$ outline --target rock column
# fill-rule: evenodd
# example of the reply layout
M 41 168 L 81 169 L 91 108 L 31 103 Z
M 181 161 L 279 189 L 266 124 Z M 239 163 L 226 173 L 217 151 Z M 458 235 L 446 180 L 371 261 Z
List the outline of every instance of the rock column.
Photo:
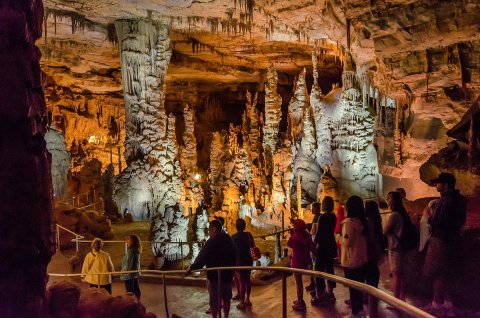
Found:
M 164 108 L 165 90 L 165 77 L 171 54 L 169 47 L 168 29 L 165 24 L 144 20 L 120 20 L 115 22 L 121 55 L 122 74 L 126 112 L 126 125 L 125 158 L 127 162 L 127 167 L 116 180 L 115 189 L 115 196 L 118 206 L 123 209 L 128 208 L 135 219 L 144 219 L 157 213 L 164 213 L 166 205 L 173 205 L 177 203 L 176 192 L 168 193 L 177 170 L 176 149 L 171 149 L 173 145 L 167 144 L 167 116 Z M 170 131 L 175 128 L 169 127 Z
M 32 0 L 0 1 L 0 172 L 0 254 L 2 258 L 0 265 L 0 315 L 5 318 L 16 317 L 47 317 L 47 305 L 45 295 L 47 264 L 55 251 L 54 228 L 52 217 L 52 200 L 51 157 L 47 150 L 44 137 L 47 121 L 44 95 L 41 83 L 41 72 L 39 62 L 41 55 L 39 50 L 35 45 L 35 41 L 41 37 L 41 29 L 43 17 L 43 6 L 41 1 Z

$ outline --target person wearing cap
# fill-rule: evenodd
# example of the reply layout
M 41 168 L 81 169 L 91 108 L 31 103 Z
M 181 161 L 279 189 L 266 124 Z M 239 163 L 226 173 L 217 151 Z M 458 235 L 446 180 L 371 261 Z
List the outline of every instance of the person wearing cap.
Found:
M 229 235 L 222 230 L 222 223 L 218 220 L 211 220 L 209 227 L 209 238 L 201 250 L 194 262 L 186 272 L 187 276 L 192 270 L 199 269 L 206 266 L 206 268 L 217 267 L 226 267 L 235 266 L 236 260 L 236 250 L 233 242 Z M 209 301 L 212 317 L 215 318 L 219 316 L 221 309 L 219 306 L 219 296 L 224 312 L 224 317 L 228 317 L 230 309 L 230 305 L 232 296 L 232 290 L 231 285 L 233 277 L 233 270 L 227 270 L 221 271 L 220 284 L 220 295 L 218 292 L 219 280 L 217 271 L 207 271 L 207 276 L 209 296 Z
M 311 237 L 306 228 L 306 225 L 304 221 L 300 219 L 292 219 L 293 231 L 292 229 L 291 235 L 287 243 L 287 246 L 292 249 L 291 267 L 299 269 L 308 269 L 311 261 L 310 252 L 312 251 L 313 243 Z M 302 275 L 297 273 L 293 273 L 296 284 L 297 298 L 292 307 L 295 311 L 306 311 L 306 305 L 303 296 L 303 286 Z
M 426 255 L 423 273 L 425 277 L 433 281 L 433 299 L 432 303 L 422 309 L 434 315 L 444 315 L 452 317 L 456 314 L 452 301 L 452 297 L 450 288 L 451 284 L 450 279 L 456 277 L 454 263 L 457 259 L 457 253 L 460 248 L 460 231 L 466 220 L 466 198 L 455 189 L 456 179 L 451 173 L 440 173 L 437 178 L 430 180 L 440 194 L 440 198 L 434 203 L 431 209 L 432 213 L 428 222 L 431 228 L 431 235 Z

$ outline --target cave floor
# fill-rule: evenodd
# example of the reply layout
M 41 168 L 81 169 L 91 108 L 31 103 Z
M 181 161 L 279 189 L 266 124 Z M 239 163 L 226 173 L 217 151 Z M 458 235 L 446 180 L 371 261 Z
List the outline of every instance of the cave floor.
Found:
M 204 312 L 208 309 L 208 293 L 206 289 L 204 279 L 183 279 L 182 284 L 167 283 L 167 298 L 170 317 L 174 314 L 183 318 L 195 318 L 212 317 Z M 267 284 L 253 284 L 251 298 L 253 306 L 242 312 L 236 308 L 238 301 L 232 301 L 230 317 L 281 317 L 282 313 L 281 286 L 281 279 L 274 280 Z M 303 313 L 294 311 L 291 307 L 292 302 L 296 299 L 296 291 L 293 276 L 289 276 L 287 280 L 287 317 L 344 317 L 350 313 L 350 307 L 343 302 L 349 298 L 348 289 L 338 284 L 335 290 L 336 302 L 320 307 L 314 307 L 310 305 L 310 295 L 305 291 L 304 298 L 307 304 L 307 310 Z M 141 300 L 149 312 L 153 312 L 159 317 L 166 317 L 163 288 L 163 284 L 155 279 L 143 277 L 139 279 L 142 296 Z M 389 274 L 388 262 L 384 262 L 381 267 L 380 289 L 391 294 L 392 280 Z M 387 309 L 385 303 L 379 302 L 379 316 L 387 318 L 402 317 L 401 313 Z M 469 318 L 480 317 L 480 310 L 464 309 L 460 308 L 457 317 Z M 112 292 L 113 296 L 125 294 L 123 282 L 116 278 L 113 283 Z M 407 297 L 408 302 L 417 306 L 425 305 L 425 300 Z M 343 276 L 343 270 L 336 266 L 335 270 L 337 275 Z M 304 287 L 309 283 L 309 278 L 304 276 Z M 51 277 L 49 284 L 60 279 Z M 83 288 L 87 288 L 87 284 L 81 284 L 77 278 L 76 280 Z M 369 310 L 366 305 L 363 310 Z

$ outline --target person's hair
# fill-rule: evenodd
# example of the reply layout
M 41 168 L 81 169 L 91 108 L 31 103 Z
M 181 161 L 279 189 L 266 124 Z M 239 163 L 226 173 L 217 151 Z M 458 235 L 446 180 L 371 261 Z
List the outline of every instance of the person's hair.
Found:
M 129 234 L 129 238 L 131 243 L 131 245 L 127 247 L 129 248 L 137 248 L 141 253 L 141 245 L 140 240 L 138 236 L 134 234 L 130 235 Z
M 92 241 L 91 246 L 92 250 L 96 251 L 96 252 L 100 251 L 103 247 L 104 243 L 103 242 L 100 238 L 96 238 Z
M 392 201 L 392 206 L 389 206 L 392 212 L 397 212 L 401 214 L 403 216 L 407 216 L 408 214 L 403 204 L 403 199 L 400 193 L 396 191 L 392 191 L 387 194 L 387 198 L 389 196 L 391 196 L 393 203 Z
M 396 192 L 398 192 L 402 197 L 404 200 L 406 197 L 406 192 L 404 188 L 398 187 L 400 188 L 396 188 L 395 191 Z
M 239 218 L 239 219 L 236 220 L 236 227 L 237 231 L 244 231 L 246 228 L 246 223 L 244 219 Z
M 322 205 L 318 202 L 314 202 L 313 204 L 312 202 L 312 213 L 315 214 L 320 214 L 321 206 Z
M 220 233 L 222 230 L 222 223 L 217 219 L 215 219 L 211 221 L 209 227 L 215 228 L 217 233 Z
M 334 203 L 333 198 L 329 196 L 325 196 L 323 200 L 322 201 L 322 206 L 324 211 L 328 213 L 332 213 L 334 208 Z
M 358 217 L 363 225 L 364 229 L 362 234 L 366 235 L 368 230 L 368 226 L 366 221 L 365 212 L 363 201 L 359 196 L 353 195 L 347 199 L 345 205 L 347 212 L 347 218 L 351 218 Z
M 372 200 L 370 200 L 365 202 L 365 212 L 366 218 L 371 219 L 373 220 L 374 224 L 374 231 L 377 237 L 381 237 L 383 234 L 382 222 L 377 202 Z

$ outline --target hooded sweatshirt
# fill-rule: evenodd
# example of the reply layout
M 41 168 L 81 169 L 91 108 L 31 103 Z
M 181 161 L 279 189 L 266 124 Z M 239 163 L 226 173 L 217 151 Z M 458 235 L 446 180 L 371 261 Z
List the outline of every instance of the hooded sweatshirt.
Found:
M 364 227 L 361 221 L 357 216 L 353 218 L 346 218 L 342 223 L 341 242 L 342 246 L 341 253 L 341 264 L 343 267 L 356 269 L 367 263 L 367 236 L 363 234 Z

